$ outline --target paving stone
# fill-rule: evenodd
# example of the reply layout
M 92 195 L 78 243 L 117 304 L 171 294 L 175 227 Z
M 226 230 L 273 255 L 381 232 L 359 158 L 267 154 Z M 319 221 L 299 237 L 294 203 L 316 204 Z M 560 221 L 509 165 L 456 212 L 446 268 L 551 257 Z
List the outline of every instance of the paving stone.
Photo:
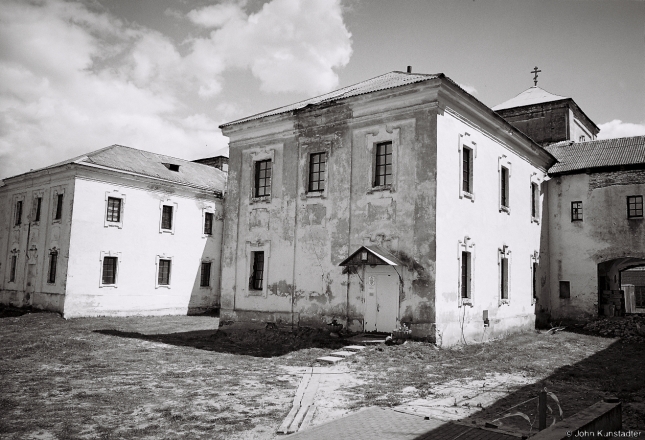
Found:
M 323 357 L 316 358 L 318 362 L 322 362 L 335 364 L 344 359 L 345 358 L 340 357 L 330 356 L 323 356 Z
M 330 354 L 332 356 L 345 358 L 351 356 L 355 354 L 355 352 L 351 351 L 337 351 Z

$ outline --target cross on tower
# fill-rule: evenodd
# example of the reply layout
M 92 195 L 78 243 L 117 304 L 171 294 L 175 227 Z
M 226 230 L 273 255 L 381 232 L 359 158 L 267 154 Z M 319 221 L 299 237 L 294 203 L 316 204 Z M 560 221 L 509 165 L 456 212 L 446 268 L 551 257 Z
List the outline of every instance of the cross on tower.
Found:
M 534 73 L 534 79 L 533 77 L 534 82 L 534 86 L 537 86 L 537 83 L 538 73 L 542 71 L 540 69 L 539 71 L 537 66 L 535 66 L 534 70 L 529 73 Z

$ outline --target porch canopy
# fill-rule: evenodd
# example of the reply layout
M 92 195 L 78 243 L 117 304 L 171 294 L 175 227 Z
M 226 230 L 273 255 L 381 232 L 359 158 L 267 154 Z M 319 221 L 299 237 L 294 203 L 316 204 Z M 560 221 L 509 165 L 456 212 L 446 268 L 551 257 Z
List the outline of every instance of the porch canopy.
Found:
M 361 246 L 347 258 L 340 263 L 339 266 L 352 266 L 365 264 L 366 265 L 382 265 L 399 266 L 403 265 L 402 262 L 389 252 L 386 250 L 378 246 Z

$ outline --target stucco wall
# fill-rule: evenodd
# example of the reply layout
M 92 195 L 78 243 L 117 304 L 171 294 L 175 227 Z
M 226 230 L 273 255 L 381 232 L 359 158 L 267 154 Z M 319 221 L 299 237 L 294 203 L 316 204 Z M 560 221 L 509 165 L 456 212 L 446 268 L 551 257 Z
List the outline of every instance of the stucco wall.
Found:
M 124 177 L 83 172 L 77 177 L 71 235 L 69 268 L 64 317 L 111 315 L 143 315 L 182 314 L 207 310 L 218 305 L 222 222 L 222 201 L 205 192 Z M 102 259 L 105 255 L 118 257 L 117 282 L 115 286 L 101 286 Z M 107 196 L 124 199 L 121 228 L 105 221 Z M 156 286 L 158 257 L 172 259 L 170 286 Z M 160 232 L 161 206 L 164 202 L 174 205 L 173 232 Z M 211 261 L 210 287 L 200 287 L 201 261 Z M 213 235 L 209 236 L 202 234 L 205 211 L 214 213 Z
M 73 173 L 68 170 L 51 170 L 34 177 L 16 179 L 0 189 L 0 257 L 0 303 L 18 306 L 30 306 L 41 309 L 63 312 L 69 253 L 69 242 L 74 194 L 74 182 Z M 49 261 L 51 251 L 58 251 L 55 283 L 48 283 Z M 56 194 L 63 194 L 63 206 L 61 220 L 55 220 Z M 22 221 L 21 225 L 15 226 L 15 210 L 17 200 L 23 200 Z M 10 281 L 11 255 L 17 255 L 16 277 L 14 282 Z M 34 201 L 37 197 L 42 197 L 40 218 L 37 222 Z
M 544 292 L 548 297 L 548 311 L 553 319 L 564 318 L 582 319 L 596 316 L 598 311 L 598 264 L 620 258 L 645 258 L 645 227 L 642 219 L 628 219 L 626 197 L 630 195 L 645 195 L 645 172 L 638 170 L 555 176 L 548 183 L 551 267 L 551 277 L 549 289 Z M 571 201 L 583 201 L 583 221 L 571 222 Z M 559 298 L 559 284 L 561 280 L 570 282 L 571 292 L 570 299 Z
M 437 250 L 437 341 L 449 346 L 460 341 L 479 342 L 511 332 L 534 328 L 534 308 L 532 298 L 532 255 L 540 250 L 541 222 L 534 222 L 531 213 L 531 181 L 539 183 L 545 174 L 514 149 L 495 138 L 485 131 L 470 124 L 465 119 L 456 117 L 454 112 L 447 111 L 437 117 L 438 135 Z M 468 236 L 472 247 L 472 305 L 460 305 L 459 294 L 461 244 Z M 472 177 L 474 198 L 460 197 L 460 142 L 475 148 Z M 500 304 L 499 252 L 505 244 L 510 252 L 510 271 L 509 304 Z M 510 168 L 509 186 L 510 214 L 500 210 L 500 161 Z M 484 310 L 488 311 L 490 326 L 485 329 L 483 319 Z

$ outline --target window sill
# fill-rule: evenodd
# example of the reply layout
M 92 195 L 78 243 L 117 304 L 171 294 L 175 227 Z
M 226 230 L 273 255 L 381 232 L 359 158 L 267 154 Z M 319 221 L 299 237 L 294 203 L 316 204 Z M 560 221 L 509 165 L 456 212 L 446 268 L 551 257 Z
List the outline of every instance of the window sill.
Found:
M 320 191 L 316 192 L 312 191 L 313 192 L 308 192 L 305 194 L 306 198 L 319 198 L 323 199 L 327 197 L 326 196 L 324 193 L 324 191 Z
M 532 223 L 535 223 L 539 225 L 540 223 L 540 222 L 539 218 L 535 217 L 532 217 L 531 220 Z
M 174 230 L 170 229 L 160 229 L 159 233 L 160 233 L 164 234 L 162 233 L 174 234 Z
M 381 192 L 388 191 L 392 193 L 396 192 L 392 184 L 387 184 L 389 185 L 375 186 L 371 188 L 367 191 L 367 194 L 371 194 L 377 192 Z
M 509 215 L 510 215 L 511 211 L 511 208 L 507 206 L 500 206 L 499 211 L 499 212 L 503 212 Z
M 510 300 L 506 299 L 501 299 L 499 302 L 499 306 L 501 307 L 503 305 L 510 305 Z
M 464 198 L 468 199 L 472 202 L 476 201 L 475 200 L 475 198 L 474 194 L 466 191 L 461 191 L 461 197 Z
M 261 203 L 270 203 L 271 201 L 271 197 L 269 194 L 268 196 L 256 197 L 252 197 L 250 201 L 250 204 Z
M 162 288 L 169 289 L 172 287 L 169 285 L 157 285 L 156 288 Z
M 249 289 L 248 292 L 248 296 L 264 296 L 265 294 L 263 290 L 253 290 Z
M 116 288 L 119 287 L 115 284 L 102 284 L 98 287 L 101 288 Z
M 473 306 L 472 298 L 460 298 L 459 305 L 459 307 L 466 306 L 474 307 Z
M 628 220 L 643 220 L 645 217 L 641 216 L 639 217 L 628 217 Z

